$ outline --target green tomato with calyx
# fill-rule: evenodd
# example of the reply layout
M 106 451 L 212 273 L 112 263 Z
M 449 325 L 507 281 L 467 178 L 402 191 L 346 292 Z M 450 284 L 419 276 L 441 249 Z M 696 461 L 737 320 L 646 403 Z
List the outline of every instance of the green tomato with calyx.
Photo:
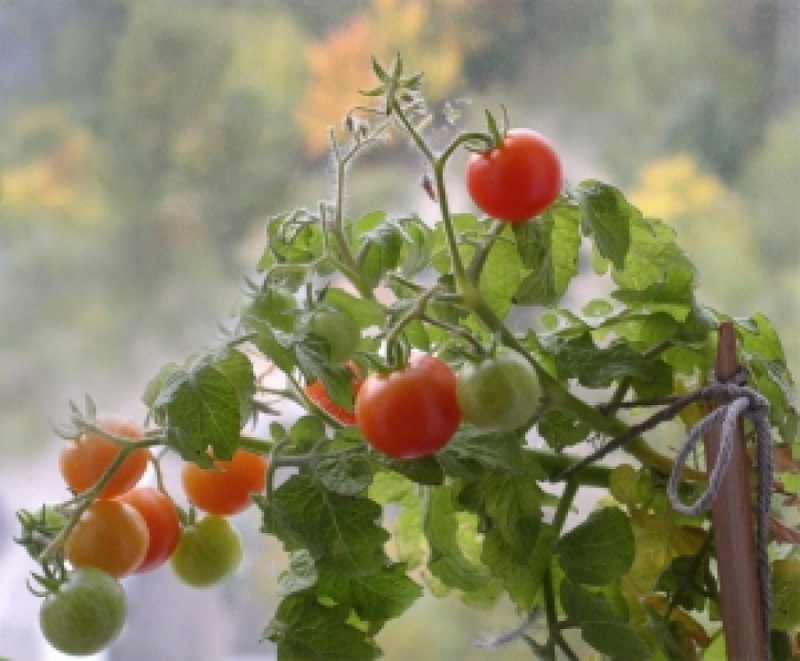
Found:
M 535 369 L 527 359 L 518 352 L 501 347 L 495 354 L 478 362 L 465 364 L 457 376 L 457 396 L 464 420 L 479 428 L 498 431 L 508 431 L 517 429 L 530 422 L 538 407 L 541 394 L 541 386 Z

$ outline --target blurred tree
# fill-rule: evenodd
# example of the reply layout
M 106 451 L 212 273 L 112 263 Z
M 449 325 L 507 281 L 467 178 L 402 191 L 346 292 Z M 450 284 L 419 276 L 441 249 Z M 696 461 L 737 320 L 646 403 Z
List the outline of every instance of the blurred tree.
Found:
M 340 26 L 310 46 L 307 54 L 310 76 L 305 98 L 298 106 L 296 116 L 309 156 L 319 156 L 327 152 L 328 127 L 336 126 L 349 108 L 364 101 L 355 90 L 374 87 L 374 78 L 364 64 L 373 56 L 386 65 L 396 53 L 401 53 L 408 66 L 425 72 L 425 92 L 429 101 L 438 104 L 457 91 L 465 89 L 466 76 L 472 77 L 469 82 L 484 85 L 493 74 L 507 80 L 515 72 L 514 45 L 520 46 L 528 24 L 526 10 L 532 6 L 530 0 L 503 0 L 499 2 L 452 0 L 430 3 L 423 0 L 372 0 L 368 8 L 355 14 L 348 23 Z

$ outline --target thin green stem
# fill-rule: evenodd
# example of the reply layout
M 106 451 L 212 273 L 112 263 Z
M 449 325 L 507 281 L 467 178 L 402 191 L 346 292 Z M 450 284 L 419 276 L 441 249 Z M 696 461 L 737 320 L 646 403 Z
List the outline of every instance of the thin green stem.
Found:
M 552 452 L 528 449 L 527 451 L 531 453 L 550 477 L 556 476 L 580 459 L 579 457 L 564 453 L 557 454 Z M 608 488 L 610 476 L 613 468 L 599 464 L 590 464 L 570 476 L 582 486 L 586 486 Z
M 490 232 L 486 235 L 474 254 L 466 272 L 471 282 L 476 283 L 479 281 L 481 273 L 490 252 L 496 241 L 505 229 L 505 225 L 499 222 L 495 222 Z
M 578 479 L 568 479 L 563 492 L 561 496 L 551 525 L 557 535 L 561 532 L 565 523 L 575 497 L 580 486 Z
M 442 329 L 459 337 L 471 345 L 474 353 L 479 356 L 484 355 L 486 351 L 482 344 L 467 330 L 460 326 L 454 325 L 432 317 L 423 313 L 418 318 L 425 323 Z
M 430 288 L 421 292 L 414 303 L 389 329 L 386 334 L 386 342 L 387 346 L 396 341 L 398 336 L 407 325 L 415 320 L 421 319 L 428 303 L 438 290 L 440 286 L 437 284 Z
M 239 447 L 247 450 L 256 454 L 267 456 L 271 453 L 274 448 L 274 443 L 270 441 L 241 434 L 239 442 Z

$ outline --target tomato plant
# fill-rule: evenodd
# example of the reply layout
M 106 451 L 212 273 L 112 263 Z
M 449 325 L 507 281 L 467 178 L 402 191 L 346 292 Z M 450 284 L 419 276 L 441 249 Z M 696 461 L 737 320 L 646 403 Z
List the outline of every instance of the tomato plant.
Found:
M 530 422 L 538 406 L 541 390 L 538 377 L 535 370 L 529 361 L 516 351 L 501 348 L 497 353 L 478 362 L 467 362 L 457 375 L 457 391 L 458 401 L 465 420 L 480 428 L 504 431 L 520 428 Z
M 88 430 L 63 445 L 59 459 L 61 473 L 69 488 L 77 493 L 82 493 L 92 488 L 109 468 L 124 446 L 124 442 L 117 444 L 97 431 Z M 103 488 L 100 495 L 105 498 L 112 498 L 134 487 L 145 472 L 150 454 L 146 448 L 139 448 L 131 451 Z M 112 435 L 135 441 L 141 439 L 143 434 L 141 427 L 133 421 L 110 417 L 98 420 L 96 425 L 99 429 Z
M 453 371 L 445 362 L 431 355 L 422 354 L 412 357 L 405 368 L 386 374 L 376 373 L 367 376 L 356 397 L 355 414 L 357 423 L 366 440 L 377 449 L 390 457 L 410 459 L 431 455 L 447 443 L 458 428 L 461 416 L 456 395 L 456 380 Z
M 208 513 L 222 515 L 232 515 L 242 512 L 252 504 L 252 495 L 263 491 L 266 481 L 267 461 L 262 457 L 254 453 L 241 449 L 236 451 L 230 460 L 215 460 L 212 468 L 204 468 L 192 463 L 185 463 L 181 472 L 181 481 L 184 491 L 193 505 Z
M 66 559 L 75 567 L 95 567 L 104 570 L 113 576 L 120 577 L 131 573 L 139 567 L 145 558 L 148 550 L 149 534 L 146 521 L 133 505 L 114 500 L 97 500 L 86 510 L 68 536 L 64 548 Z
M 138 487 L 118 497 L 118 500 L 134 507 L 142 517 L 147 525 L 149 536 L 147 551 L 143 560 L 136 569 L 136 573 L 152 570 L 163 564 L 171 555 L 177 545 L 180 534 L 180 519 L 175 506 L 168 496 L 157 489 L 149 487 Z
M 45 639 L 60 652 L 71 655 L 89 655 L 100 651 L 109 645 L 121 632 L 127 615 L 127 601 L 124 590 L 115 578 L 101 569 L 86 567 L 71 571 L 66 580 L 46 596 L 40 608 L 40 626 Z
M 239 533 L 226 518 L 210 514 L 198 522 L 184 528 L 182 532 L 177 546 L 169 561 L 174 572 L 179 579 L 189 585 L 196 587 L 205 587 L 218 583 L 231 575 L 240 564 L 242 557 L 242 542 Z
M 615 187 L 593 179 L 562 187 L 560 162 L 547 141 L 531 130 L 498 131 L 492 119 L 478 129 L 431 135 L 419 75 L 406 73 L 399 57 L 389 70 L 375 62 L 376 86 L 363 93 L 376 104 L 356 106 L 344 119 L 350 140 L 330 142 L 334 197 L 268 218 L 257 281 L 247 280 L 247 298 L 215 346 L 164 366 L 144 388 L 148 430 L 108 428 L 103 439 L 91 399 L 83 411 L 72 403 L 63 466 L 73 497 L 52 506 L 63 518 L 21 511 L 19 543 L 37 560 L 50 584 L 72 564 L 105 567 L 116 576 L 131 571 L 142 561 L 153 524 L 125 502 L 137 500 L 138 488 L 119 500 L 104 500 L 132 457 L 150 458 L 161 489 L 164 453 L 180 456 L 186 498 L 208 516 L 183 528 L 169 564 L 190 585 L 211 585 L 230 575 L 243 555 L 239 534 L 225 517 L 254 503 L 263 533 L 276 537 L 288 555 L 279 602 L 263 636 L 277 645 L 278 658 L 376 658 L 376 632 L 404 613 L 428 588 L 433 594 L 458 593 L 465 603 L 487 608 L 506 598 L 524 618 L 495 640 L 548 659 L 579 657 L 574 641 L 608 658 L 694 658 L 715 654 L 728 633 L 719 516 L 684 504 L 699 496 L 704 507 L 718 497 L 703 450 L 687 442 L 684 425 L 659 425 L 682 415 L 688 425 L 734 409 L 751 417 L 758 473 L 741 456 L 739 477 L 757 486 L 756 526 L 744 521 L 738 573 L 756 578 L 762 595 L 770 593 L 768 558 L 775 570 L 772 633 L 759 596 L 748 602 L 750 630 L 763 638 L 750 658 L 768 658 L 770 639 L 783 657 L 800 626 L 798 539 L 790 509 L 800 496 L 797 436 L 800 419 L 780 338 L 763 313 L 736 318 L 705 305 L 697 295 L 697 271 L 670 226 L 641 212 Z M 412 145 L 424 167 L 423 185 L 438 207 L 434 218 L 375 209 L 359 217 L 346 208 L 353 160 L 376 145 Z M 706 375 L 721 362 L 717 337 L 734 338 L 746 385 L 706 383 Z M 467 188 L 483 215 L 460 212 L 446 167 L 468 149 Z M 566 531 L 566 518 L 587 486 L 602 491 L 596 507 Z M 570 285 L 600 277 L 597 298 L 578 304 Z M 603 460 L 613 448 L 627 454 L 624 465 Z M 754 526 L 758 555 L 744 543 Z M 102 461 L 83 447 L 106 447 Z M 746 485 L 741 491 L 746 512 L 751 494 Z M 121 490 L 130 490 L 138 478 L 127 477 Z M 770 483 L 772 457 L 780 480 Z
M 537 132 L 527 129 L 511 129 L 504 133 L 500 141 L 490 149 L 470 156 L 466 171 L 466 187 L 473 201 L 483 212 L 498 220 L 516 223 L 532 219 L 552 204 L 560 194 L 562 185 L 562 171 L 560 159 L 555 149 L 547 139 Z

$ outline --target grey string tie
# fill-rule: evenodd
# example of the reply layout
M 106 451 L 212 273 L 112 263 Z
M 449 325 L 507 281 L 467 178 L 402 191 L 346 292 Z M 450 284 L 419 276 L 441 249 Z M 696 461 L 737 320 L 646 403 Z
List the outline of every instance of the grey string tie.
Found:
M 747 418 L 752 422 L 755 433 L 758 477 L 756 519 L 757 574 L 759 583 L 763 631 L 768 645 L 772 605 L 768 549 L 770 504 L 773 485 L 771 434 L 769 419 L 769 404 L 765 398 L 749 387 L 732 383 L 714 383 L 692 394 L 691 400 L 710 399 L 723 403 L 694 426 L 676 459 L 667 487 L 667 493 L 674 510 L 687 515 L 696 516 L 705 512 L 710 508 L 720 489 L 734 448 L 736 427 L 740 418 Z M 692 504 L 686 505 L 679 500 L 678 489 L 683 470 L 699 439 L 716 424 L 720 424 L 720 446 L 716 463 L 709 475 L 708 487 Z

